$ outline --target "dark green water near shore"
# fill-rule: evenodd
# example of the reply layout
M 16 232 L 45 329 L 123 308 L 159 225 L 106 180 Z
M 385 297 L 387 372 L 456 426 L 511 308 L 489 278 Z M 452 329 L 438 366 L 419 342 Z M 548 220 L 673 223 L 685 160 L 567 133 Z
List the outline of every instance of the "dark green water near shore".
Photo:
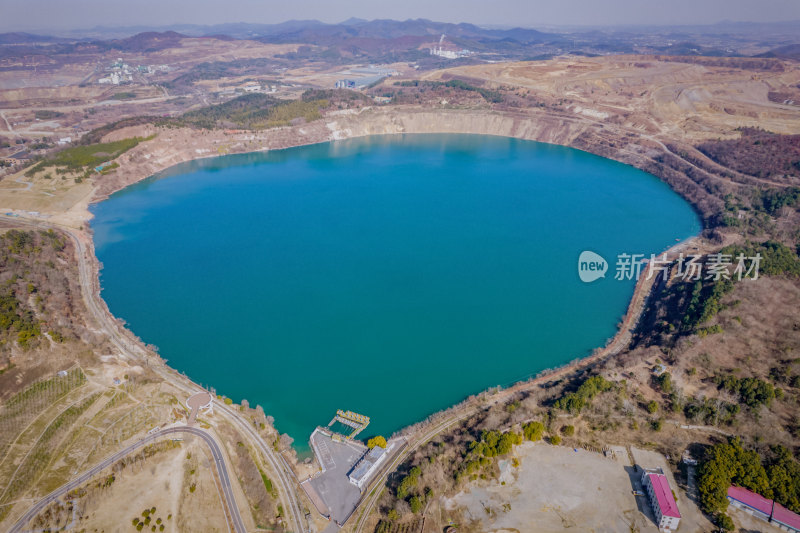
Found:
M 186 163 L 117 193 L 93 208 L 96 252 L 102 264 L 102 297 L 143 341 L 157 345 L 171 366 L 238 402 L 243 398 L 275 417 L 277 428 L 293 436 L 302 452 L 315 425 L 328 423 L 337 408 L 365 413 L 374 421 L 364 435 L 387 434 L 491 386 L 506 385 L 589 353 L 612 336 L 632 294 L 633 282 L 613 280 L 617 253 L 657 253 L 699 232 L 701 223 L 688 205 L 659 180 L 632 167 L 572 149 L 500 137 L 459 135 L 403 135 L 338 141 L 263 154 L 228 156 Z M 609 262 L 611 273 L 591 284 L 578 279 L 577 258 L 582 250 L 596 251 Z

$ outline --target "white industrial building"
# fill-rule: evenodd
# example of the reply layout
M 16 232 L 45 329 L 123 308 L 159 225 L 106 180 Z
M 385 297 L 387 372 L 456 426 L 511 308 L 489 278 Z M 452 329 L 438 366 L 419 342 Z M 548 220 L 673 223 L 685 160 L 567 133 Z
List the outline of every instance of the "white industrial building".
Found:
M 356 464 L 348 476 L 350 482 L 363 491 L 368 481 L 387 457 L 386 450 L 379 446 L 375 446 L 366 453 Z

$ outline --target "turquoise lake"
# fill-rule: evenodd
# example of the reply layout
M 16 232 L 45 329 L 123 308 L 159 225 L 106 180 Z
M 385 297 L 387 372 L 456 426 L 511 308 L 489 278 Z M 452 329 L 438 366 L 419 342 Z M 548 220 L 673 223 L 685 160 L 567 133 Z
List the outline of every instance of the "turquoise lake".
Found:
M 219 157 L 182 164 L 120 192 L 93 207 L 93 232 L 101 270 L 102 295 L 112 311 L 146 342 L 154 344 L 174 368 L 223 395 L 261 405 L 302 452 L 315 425 L 326 425 L 338 408 L 370 415 L 372 423 L 362 436 L 391 433 L 489 387 L 509 384 L 586 355 L 612 336 L 632 294 L 633 282 L 613 279 L 617 253 L 658 253 L 701 231 L 700 221 L 688 204 L 656 178 L 634 168 L 573 149 L 501 137 L 464 135 L 400 135 L 338 141 L 265 153 Z M 577 260 L 582 250 L 596 251 L 608 261 L 611 270 L 605 278 L 586 284 L 578 279 Z

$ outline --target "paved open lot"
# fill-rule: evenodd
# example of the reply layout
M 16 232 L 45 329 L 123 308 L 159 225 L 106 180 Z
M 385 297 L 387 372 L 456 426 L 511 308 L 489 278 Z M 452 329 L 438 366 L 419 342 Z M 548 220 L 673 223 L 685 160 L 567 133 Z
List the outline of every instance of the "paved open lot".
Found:
M 500 461 L 501 476 L 498 481 L 471 488 L 444 502 L 446 509 L 461 513 L 465 531 L 531 531 L 531 523 L 537 532 L 583 531 L 616 533 L 625 531 L 658 532 L 646 497 L 633 496 L 632 490 L 641 490 L 638 481 L 640 474 L 630 463 L 627 453 L 618 453 L 612 458 L 584 450 L 539 443 L 523 443 L 515 452 L 522 464 L 515 469 L 509 461 Z M 691 509 L 689 519 L 682 523 L 679 531 L 711 531 L 708 527 L 695 522 Z M 649 463 L 654 462 L 657 456 L 663 464 L 663 457 L 646 452 L 641 458 Z M 682 513 L 691 504 L 683 497 L 678 503 Z M 651 466 L 663 466 L 660 462 Z
M 356 463 L 366 451 L 366 447 L 349 442 L 335 442 L 326 434 L 316 431 L 312 436 L 312 447 L 318 451 L 318 459 L 325 464 L 326 471 L 314 478 L 309 482 L 328 508 L 332 519 L 341 523 L 350 515 L 360 499 L 361 494 L 358 488 L 349 481 L 348 474 Z

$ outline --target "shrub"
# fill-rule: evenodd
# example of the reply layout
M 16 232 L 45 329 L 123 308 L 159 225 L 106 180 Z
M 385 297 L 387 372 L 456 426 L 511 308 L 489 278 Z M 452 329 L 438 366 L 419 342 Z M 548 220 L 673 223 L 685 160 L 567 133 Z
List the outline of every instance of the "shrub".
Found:
M 714 383 L 720 388 L 739 395 L 741 402 L 752 408 L 756 408 L 763 404 L 769 406 L 776 395 L 774 385 L 758 378 L 752 377 L 739 379 L 729 374 L 724 376 L 718 375 L 714 377 Z
M 422 503 L 418 496 L 412 496 L 409 501 L 410 508 L 413 513 L 419 513 L 422 509 Z
M 720 300 L 733 289 L 733 281 L 722 278 L 705 284 L 700 280 L 696 281 L 692 287 L 691 297 L 688 305 L 681 320 L 681 330 L 688 332 L 693 332 L 697 331 L 700 325 L 709 320 L 724 308 Z
M 386 439 L 382 436 L 379 435 L 368 440 L 367 446 L 370 450 L 376 446 L 386 449 L 387 445 Z
M 495 430 L 484 430 L 481 434 L 479 441 L 473 441 L 469 446 L 469 451 L 475 451 L 479 454 L 485 457 L 492 457 L 506 454 L 510 452 L 515 444 L 520 444 L 522 441 L 522 436 L 511 432 L 501 433 Z
M 726 514 L 722 513 L 716 517 L 716 523 L 722 530 L 727 531 L 732 531 L 735 529 L 735 525 L 732 519 Z
M 542 423 L 537 421 L 533 421 L 526 424 L 522 426 L 524 438 L 531 441 L 536 441 L 541 440 L 545 429 Z
M 399 499 L 405 499 L 409 494 L 411 490 L 417 486 L 421 474 L 421 470 L 418 466 L 414 466 L 409 472 L 401 481 L 396 491 L 396 494 Z
M 613 387 L 613 383 L 604 379 L 602 376 L 593 376 L 584 381 L 575 392 L 570 393 L 559 399 L 554 403 L 554 407 L 567 411 L 573 414 L 579 413 L 589 402 L 595 396 L 599 393 L 607 391 Z
M 662 392 L 669 394 L 673 389 L 671 374 L 667 372 L 664 372 L 658 376 L 657 375 L 656 381 L 658 385 Z
M 563 427 L 562 428 L 561 430 L 564 435 L 568 437 L 573 436 L 575 432 L 575 428 L 571 425 L 568 425 Z

